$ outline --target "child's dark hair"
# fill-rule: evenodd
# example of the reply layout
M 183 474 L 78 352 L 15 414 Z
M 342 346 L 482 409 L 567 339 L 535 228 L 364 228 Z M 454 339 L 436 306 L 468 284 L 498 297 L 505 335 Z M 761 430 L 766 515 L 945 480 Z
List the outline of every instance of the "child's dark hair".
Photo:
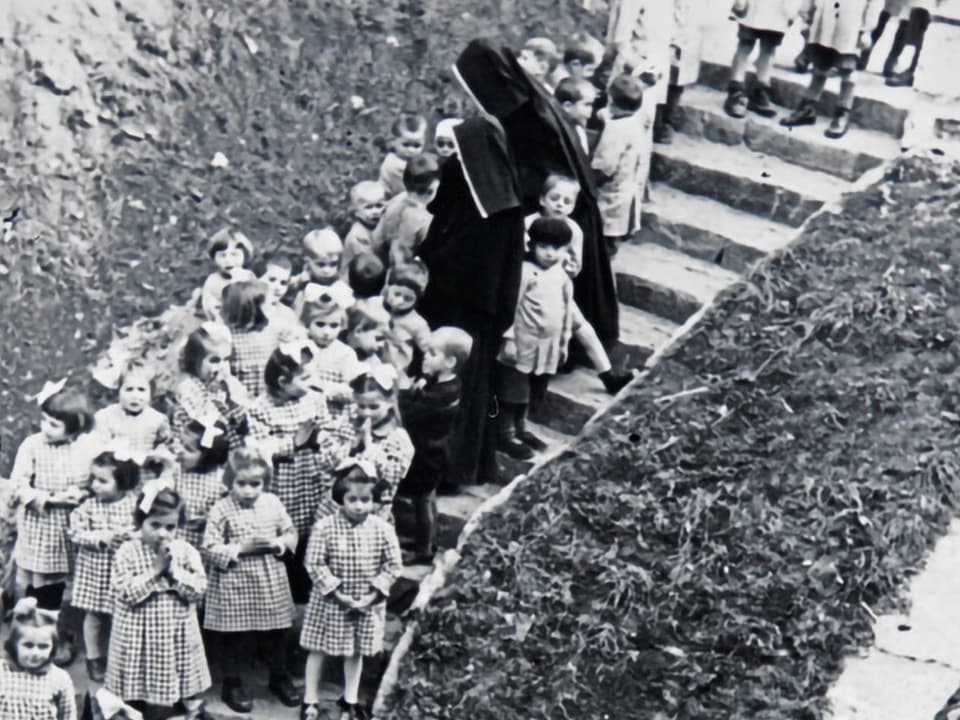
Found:
M 391 133 L 394 138 L 398 138 L 403 134 L 410 134 L 426 132 L 428 124 L 426 118 L 422 115 L 410 113 L 401 113 L 396 119 L 391 127 Z
M 417 300 L 421 298 L 425 291 L 429 280 L 429 272 L 425 264 L 417 257 L 408 262 L 393 267 L 387 274 L 385 285 L 406 287 L 415 293 Z
M 222 325 L 215 323 L 204 323 L 189 335 L 182 351 L 180 361 L 180 368 L 185 374 L 199 378 L 202 365 L 204 360 L 214 349 L 225 345 L 229 348 L 231 341 L 229 329 Z M 230 350 L 226 349 L 228 355 Z
M 313 358 L 313 354 L 305 344 L 298 349 L 299 358 L 292 357 L 280 349 L 274 350 L 267 362 L 264 371 L 264 385 L 270 395 L 279 398 L 282 394 L 282 386 L 302 370 L 307 363 Z
M 566 220 L 558 218 L 541 218 L 535 220 L 531 225 L 528 231 L 530 248 L 537 244 L 557 248 L 563 248 L 572 241 L 572 232 Z
M 96 467 L 112 469 L 113 475 L 118 491 L 125 493 L 134 489 L 139 483 L 141 479 L 141 466 L 131 459 L 118 460 L 113 450 L 108 450 L 100 453 L 94 458 L 92 465 Z
M 375 392 L 387 399 L 396 397 L 398 386 L 395 378 L 391 389 L 385 389 L 370 372 L 362 372 L 352 379 L 349 384 L 354 393 L 360 393 Z
M 409 159 L 403 173 L 403 184 L 406 191 L 415 194 L 422 194 L 427 192 L 431 186 L 439 177 L 439 165 L 436 157 L 431 153 L 424 153 Z
M 176 512 L 178 516 L 178 525 L 182 525 L 186 520 L 186 506 L 180 494 L 172 488 L 164 487 L 157 492 L 147 511 L 143 509 L 145 494 L 148 490 L 145 485 L 145 490 L 139 494 L 134 513 L 134 527 L 140 530 L 146 518 L 152 515 Z M 158 480 L 152 482 L 163 482 Z
M 562 60 L 563 64 L 569 64 L 578 61 L 581 65 L 596 64 L 598 60 L 593 51 L 585 43 L 574 42 L 564 48 Z
M 374 297 L 380 294 L 384 285 L 386 274 L 386 269 L 383 263 L 376 255 L 366 252 L 360 252 L 351 259 L 348 266 L 348 282 L 358 299 Z
M 242 233 L 224 226 L 216 232 L 209 238 L 207 247 L 208 254 L 211 259 L 219 252 L 228 248 L 230 244 L 235 244 L 239 246 L 243 252 L 244 256 L 244 267 L 248 266 L 252 259 L 253 251 L 253 246 L 249 239 Z
M 341 506 L 348 487 L 353 484 L 365 484 L 371 486 L 373 501 L 380 504 L 383 494 L 389 490 L 389 484 L 381 479 L 367 475 L 358 465 L 349 465 L 335 471 L 335 478 L 331 493 L 333 500 Z
M 52 645 L 50 657 L 47 662 L 51 662 L 57 651 L 59 644 L 59 635 L 57 627 L 57 618 L 53 611 L 39 608 L 36 598 L 23 598 L 13 607 L 10 633 L 4 643 L 4 648 L 9 658 L 15 665 L 19 666 L 19 659 L 17 653 L 17 646 L 22 633 L 22 629 L 26 627 L 47 629 L 50 633 L 51 645 Z
M 630 112 L 636 112 L 642 106 L 643 96 L 643 84 L 641 80 L 631 75 L 621 74 L 616 77 L 610 85 L 607 92 L 610 102 L 618 108 Z
M 93 418 L 88 399 L 85 395 L 76 390 L 68 389 L 56 393 L 45 399 L 40 408 L 43 413 L 63 423 L 67 435 L 74 436 L 90 431 L 93 426 Z
M 200 451 L 200 457 L 196 465 L 187 471 L 199 474 L 205 474 L 223 466 L 227 462 L 229 450 L 229 443 L 226 423 L 222 420 L 218 420 L 214 423 L 214 427 L 221 432 L 214 433 L 209 447 L 203 447 L 200 442 L 208 427 L 196 420 L 192 420 L 184 426 L 182 433 L 196 438 L 197 446 Z
M 259 471 L 262 477 L 264 489 L 269 487 L 272 477 L 272 465 L 258 452 L 251 448 L 245 447 L 239 447 L 231 452 L 223 476 L 223 482 L 226 487 L 231 488 L 239 474 L 254 470 Z
M 562 104 L 567 102 L 576 103 L 584 99 L 584 92 L 585 86 L 590 84 L 572 77 L 565 77 L 557 85 L 554 91 L 554 96 L 556 100 Z
M 268 253 L 264 258 L 263 263 L 264 271 L 267 267 L 274 266 L 292 272 L 293 266 L 292 260 L 286 253 L 280 252 Z
M 264 284 L 257 280 L 234 281 L 226 285 L 223 290 L 223 302 L 222 313 L 224 321 L 231 329 L 241 331 L 255 331 L 262 330 L 267 324 L 268 320 L 262 309 L 266 298 Z

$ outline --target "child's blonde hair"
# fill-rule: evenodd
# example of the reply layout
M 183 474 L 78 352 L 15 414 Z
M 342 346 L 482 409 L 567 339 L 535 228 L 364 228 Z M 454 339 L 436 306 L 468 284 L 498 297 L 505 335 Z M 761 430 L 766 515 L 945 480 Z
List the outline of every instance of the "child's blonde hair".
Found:
M 19 666 L 19 659 L 17 655 L 17 644 L 25 627 L 46 629 L 50 634 L 52 648 L 47 663 L 51 662 L 57 650 L 59 643 L 59 634 L 57 628 L 57 615 L 53 610 L 41 609 L 38 605 L 37 599 L 32 596 L 20 599 L 13 608 L 10 634 L 4 643 L 4 647 L 10 660 Z
M 322 228 L 312 230 L 305 235 L 302 242 L 305 250 L 313 256 L 327 255 L 337 253 L 342 253 L 343 249 L 342 241 L 335 231 L 331 227 L 327 226 Z

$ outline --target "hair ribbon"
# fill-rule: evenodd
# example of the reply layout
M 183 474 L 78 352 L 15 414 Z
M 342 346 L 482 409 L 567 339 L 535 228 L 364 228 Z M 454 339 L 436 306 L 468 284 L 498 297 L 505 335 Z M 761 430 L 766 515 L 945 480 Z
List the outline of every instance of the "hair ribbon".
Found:
M 50 624 L 56 623 L 58 615 L 57 611 L 52 611 L 39 608 L 37 599 L 34 597 L 24 597 L 19 600 L 14 607 L 12 612 L 14 619 L 20 619 L 24 620 L 31 617 L 36 617 Z
M 104 451 L 111 452 L 116 460 L 122 462 L 132 462 L 137 465 L 142 467 L 146 461 L 147 455 L 143 452 L 135 449 L 127 442 L 122 442 L 119 438 L 115 438 L 107 445 Z
M 156 479 L 148 482 L 143 485 L 143 497 L 138 506 L 139 510 L 145 514 L 149 515 L 159 493 L 164 490 L 173 490 L 173 485 L 170 481 L 162 479 Z
M 54 382 L 46 381 L 41 389 L 34 397 L 37 405 L 42 406 L 47 400 L 63 390 L 67 382 L 67 378 L 66 377 Z
M 381 388 L 385 391 L 394 391 L 398 377 L 396 370 L 392 365 L 384 363 L 382 364 L 374 365 L 366 369 L 364 373 L 370 376 L 377 384 Z
M 347 471 L 353 468 L 358 468 L 368 477 L 375 480 L 379 478 L 375 465 L 369 461 L 356 457 L 346 457 L 336 468 L 336 472 Z

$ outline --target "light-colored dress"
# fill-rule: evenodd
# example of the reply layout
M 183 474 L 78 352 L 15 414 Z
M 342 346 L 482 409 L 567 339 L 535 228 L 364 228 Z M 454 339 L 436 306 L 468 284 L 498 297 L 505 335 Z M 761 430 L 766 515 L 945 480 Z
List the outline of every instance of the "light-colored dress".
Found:
M 71 512 L 69 519 L 69 537 L 77 548 L 77 553 L 71 604 L 78 608 L 99 613 L 112 614 L 114 607 L 114 598 L 111 583 L 111 568 L 115 551 L 111 541 L 116 535 L 125 531 L 132 533 L 134 529 L 133 519 L 137 495 L 131 492 L 113 502 L 105 503 L 94 497 L 87 500 Z
M 602 217 L 604 236 L 621 237 L 631 234 L 640 228 L 643 193 L 648 177 L 652 145 L 651 124 L 647 113 L 639 111 L 629 116 L 607 119 L 601 134 L 591 162 L 592 168 L 604 178 L 598 180 L 597 204 Z
M 242 331 L 232 330 L 233 348 L 230 360 L 231 371 L 243 385 L 252 399 L 264 391 L 264 370 L 271 355 L 279 343 L 276 325 L 268 324 L 262 329 L 254 331 Z
M 797 17 L 800 10 L 801 0 L 748 0 L 745 16 L 740 20 L 739 24 L 752 29 L 757 30 L 785 33 L 791 24 Z
M 131 449 L 146 454 L 150 453 L 160 446 L 169 442 L 171 438 L 170 424 L 166 416 L 152 407 L 146 407 L 136 415 L 129 414 L 117 403 L 98 410 L 94 417 L 94 429 L 97 434 L 108 439 L 122 439 L 129 443 Z
M 18 668 L 8 659 L 4 658 L 0 660 L 0 717 L 4 720 L 76 720 L 77 714 L 74 684 L 66 671 L 52 664 L 41 674 L 25 671 Z
M 393 152 L 389 152 L 385 157 L 380 167 L 378 179 L 386 190 L 386 196 L 390 198 L 404 191 L 403 176 L 406 166 L 406 160 L 401 158 Z
M 835 2 L 819 2 L 815 0 L 805 0 L 803 15 L 809 25 L 808 43 L 822 46 L 836 51 L 842 55 L 852 55 L 859 52 L 858 41 L 861 32 L 869 32 L 876 26 L 880 13 L 883 8 L 883 0 L 835 0 Z
M 204 528 L 209 512 L 216 502 L 226 495 L 227 490 L 223 482 L 223 469 L 219 467 L 206 472 L 200 473 L 185 469 L 179 464 L 175 471 L 174 487 L 184 502 L 186 513 L 186 522 L 178 530 L 178 537 L 186 541 L 199 551 L 202 547 Z
M 173 558 L 168 576 L 155 577 L 153 573 L 154 552 L 138 536 L 119 547 L 114 560 L 112 583 L 116 601 L 109 646 L 105 688 L 127 701 L 138 700 L 160 705 L 172 705 L 181 699 L 193 697 L 210 687 L 211 680 L 197 617 L 196 605 L 202 598 L 208 584 L 200 555 L 192 546 L 180 539 L 170 543 Z
M 294 606 L 285 566 L 280 558 L 273 554 L 254 555 L 239 557 L 237 551 L 240 544 L 257 539 L 281 539 L 291 553 L 297 546 L 297 534 L 289 517 L 278 497 L 269 493 L 262 493 L 251 507 L 242 507 L 231 495 L 219 500 L 210 511 L 203 542 L 203 552 L 209 564 L 209 580 L 204 613 L 204 629 L 222 632 L 263 631 L 291 627 L 294 617 Z

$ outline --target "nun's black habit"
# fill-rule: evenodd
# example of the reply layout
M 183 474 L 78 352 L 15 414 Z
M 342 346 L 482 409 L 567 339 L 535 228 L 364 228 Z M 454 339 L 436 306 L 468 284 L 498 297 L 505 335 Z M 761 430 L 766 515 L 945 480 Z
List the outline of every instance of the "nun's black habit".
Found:
M 520 184 L 520 192 L 526 214 L 538 211 L 544 182 L 551 172 L 568 174 L 580 182 L 581 192 L 572 217 L 584 231 L 583 267 L 574 284 L 576 302 L 608 350 L 616 340 L 619 332 L 617 295 L 609 259 L 603 244 L 602 221 L 596 200 L 597 194 L 593 173 L 574 130 L 567 121 L 560 106 L 541 84 L 530 78 L 522 69 L 509 49 L 493 47 L 487 40 L 475 40 L 470 43 L 457 60 L 456 71 L 460 81 L 484 111 L 497 118 L 505 130 Z
M 452 442 L 453 471 L 452 484 L 492 482 L 496 480 L 495 425 L 496 406 L 493 396 L 495 360 L 503 332 L 512 324 L 519 288 L 524 242 L 524 215 L 516 174 L 502 128 L 493 120 L 472 117 L 454 129 L 458 155 L 443 163 L 438 191 L 429 208 L 434 217 L 418 253 L 430 271 L 430 282 L 418 308 L 433 328 L 447 324 L 463 328 L 474 340 L 471 357 L 461 374 L 464 394 Z

